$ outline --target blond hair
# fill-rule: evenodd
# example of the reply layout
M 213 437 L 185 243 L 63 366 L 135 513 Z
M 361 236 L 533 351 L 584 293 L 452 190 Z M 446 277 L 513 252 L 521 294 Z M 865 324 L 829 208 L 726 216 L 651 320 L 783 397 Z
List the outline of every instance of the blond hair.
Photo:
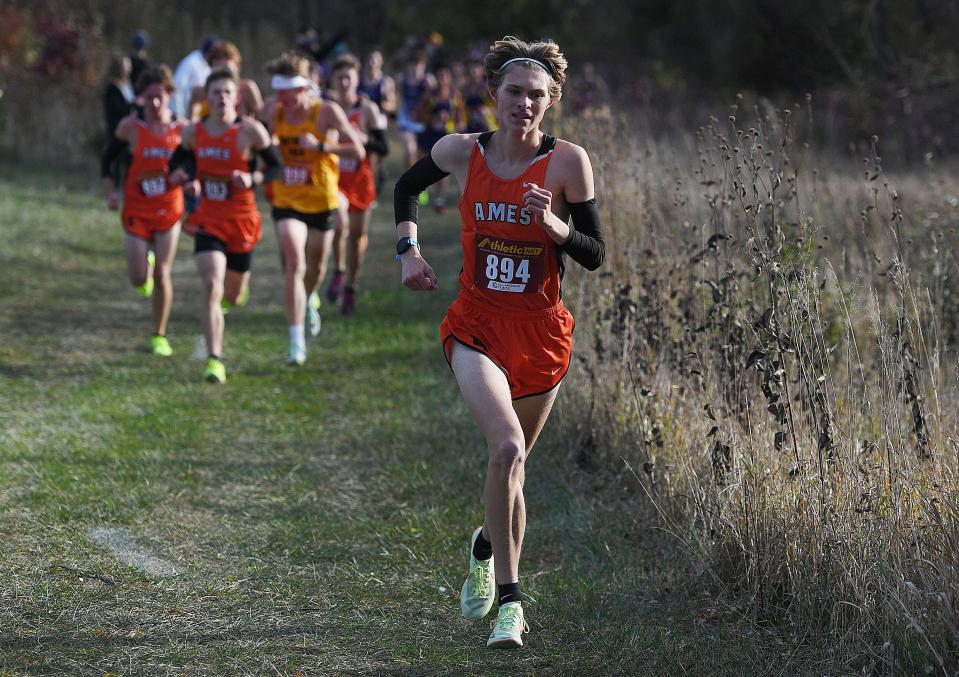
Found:
M 488 53 L 484 59 L 484 64 L 487 80 L 493 89 L 497 89 L 505 76 L 504 65 L 511 59 L 530 59 L 542 65 L 550 79 L 548 90 L 551 100 L 555 101 L 561 99 L 562 89 L 566 79 L 567 62 L 557 43 L 548 39 L 527 43 L 514 36 L 506 36 L 492 44 Z M 515 62 L 530 69 L 540 68 L 536 64 L 529 61 Z
M 275 59 L 267 63 L 265 67 L 267 72 L 273 75 L 280 75 L 286 77 L 294 77 L 299 76 L 310 78 L 312 74 L 312 65 L 311 61 L 307 56 L 300 52 L 294 51 L 287 51 Z

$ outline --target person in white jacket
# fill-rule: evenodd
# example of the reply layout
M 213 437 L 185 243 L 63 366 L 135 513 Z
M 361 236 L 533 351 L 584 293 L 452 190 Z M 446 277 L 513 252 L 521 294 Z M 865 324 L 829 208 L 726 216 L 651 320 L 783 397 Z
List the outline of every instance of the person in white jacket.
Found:
M 211 71 L 211 68 L 205 57 L 205 52 L 219 39 L 214 34 L 204 38 L 200 48 L 192 51 L 180 61 L 175 70 L 173 80 L 176 89 L 171 102 L 172 107 L 177 117 L 181 119 L 188 119 L 190 96 L 196 86 L 202 87 Z

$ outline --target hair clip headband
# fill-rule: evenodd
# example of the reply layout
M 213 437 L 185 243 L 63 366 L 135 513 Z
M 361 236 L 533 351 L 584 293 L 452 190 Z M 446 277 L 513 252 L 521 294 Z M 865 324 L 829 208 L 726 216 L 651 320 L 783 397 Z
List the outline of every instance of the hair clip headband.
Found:
M 529 62 L 536 65 L 545 71 L 550 76 L 550 71 L 545 64 L 537 60 L 527 57 L 516 57 L 508 60 L 504 63 L 500 69 L 502 71 L 509 65 L 515 62 Z

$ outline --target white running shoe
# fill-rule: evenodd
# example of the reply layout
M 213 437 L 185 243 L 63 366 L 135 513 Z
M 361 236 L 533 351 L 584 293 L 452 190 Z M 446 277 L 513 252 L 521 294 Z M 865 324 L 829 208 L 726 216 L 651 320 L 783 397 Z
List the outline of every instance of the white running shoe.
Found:
M 307 354 L 306 350 L 303 346 L 293 343 L 290 347 L 287 359 L 287 364 L 291 366 L 301 366 L 305 363 Z
M 514 648 L 523 646 L 522 633 L 528 633 L 529 629 L 525 621 L 521 602 L 508 602 L 499 607 L 497 619 L 493 625 L 493 629 L 486 646 L 493 648 Z
M 478 560 L 473 555 L 473 545 L 482 532 L 482 526 L 474 531 L 470 541 L 470 547 L 468 565 L 468 574 L 461 591 L 461 610 L 464 617 L 473 620 L 481 619 L 489 613 L 495 600 L 496 594 L 494 567 L 492 555 L 488 560 Z

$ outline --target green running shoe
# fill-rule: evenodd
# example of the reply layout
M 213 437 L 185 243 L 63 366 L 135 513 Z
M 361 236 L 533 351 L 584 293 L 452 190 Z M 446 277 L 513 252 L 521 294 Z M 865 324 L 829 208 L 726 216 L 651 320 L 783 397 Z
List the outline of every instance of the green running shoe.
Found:
M 173 354 L 172 348 L 165 336 L 155 335 L 151 339 L 151 350 L 154 355 L 168 357 Z
M 209 383 L 223 384 L 226 380 L 226 372 L 224 364 L 218 359 L 211 357 L 207 360 L 207 365 L 203 377 Z
M 148 251 L 147 256 L 148 269 L 147 273 L 147 277 L 144 283 L 136 288 L 138 294 L 143 298 L 148 298 L 152 296 L 155 284 L 153 277 L 153 273 L 155 269 L 155 253 L 152 251 Z
M 474 531 L 470 541 L 470 547 L 468 564 L 469 568 L 467 577 L 461 591 L 461 612 L 465 618 L 473 620 L 481 619 L 489 613 L 495 600 L 496 592 L 493 556 L 486 560 L 477 560 L 473 554 L 473 548 L 476 540 L 482 532 L 482 526 Z
M 521 602 L 509 602 L 499 607 L 497 619 L 493 625 L 493 629 L 487 643 L 489 648 L 515 648 L 523 646 L 522 633 L 528 633 L 529 629 L 525 621 Z
M 321 318 L 319 311 L 321 304 L 321 300 L 318 294 L 315 292 L 308 297 L 306 316 L 306 332 L 311 337 L 315 337 L 320 333 L 321 327 Z
M 228 315 L 233 308 L 242 308 L 249 302 L 250 293 L 249 284 L 246 286 L 238 297 L 236 303 L 231 303 L 224 298 L 221 301 L 221 309 L 224 315 Z

